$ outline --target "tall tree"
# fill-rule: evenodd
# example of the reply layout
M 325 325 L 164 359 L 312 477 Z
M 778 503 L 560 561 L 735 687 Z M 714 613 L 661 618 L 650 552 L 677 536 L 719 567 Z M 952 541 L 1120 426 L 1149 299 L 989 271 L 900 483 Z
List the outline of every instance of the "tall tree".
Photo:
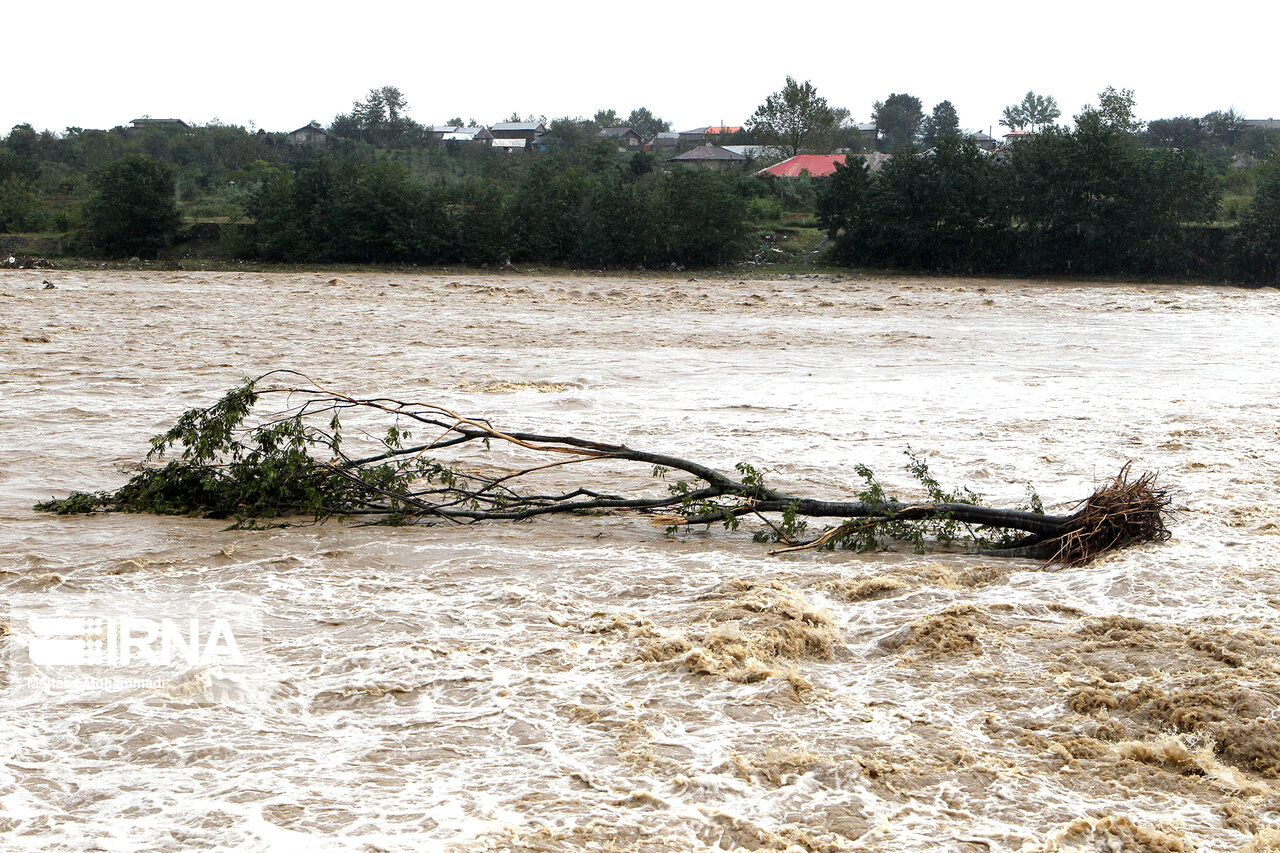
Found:
M 1053 97 L 1036 95 L 1033 91 L 1029 91 L 1020 103 L 1005 108 L 1000 124 L 1007 127 L 1012 131 L 1020 131 L 1029 128 L 1035 132 L 1053 123 L 1061 115 L 1061 111 Z
M 642 106 L 632 110 L 625 123 L 638 133 L 644 140 L 649 141 L 660 133 L 669 132 L 671 127 L 670 122 L 661 119 L 655 115 L 648 109 Z
M 408 106 L 406 99 L 398 88 L 393 86 L 383 86 L 371 90 L 363 101 L 354 101 L 351 113 L 336 115 L 330 130 L 336 136 L 360 139 L 381 147 L 393 147 L 420 138 L 422 127 L 405 114 Z
M 84 238 L 92 250 L 112 256 L 151 255 L 172 242 L 180 221 L 175 195 L 175 177 L 172 166 L 144 154 L 130 154 L 118 160 L 93 177 L 93 192 L 82 212 Z
M 905 93 L 892 93 L 883 102 L 879 101 L 874 104 L 872 119 L 876 125 L 884 145 L 889 150 L 897 150 L 913 145 L 918 137 L 924 118 L 920 99 Z
M 934 147 L 942 136 L 958 135 L 959 127 L 958 114 L 953 104 L 947 99 L 935 106 L 930 116 L 926 118 L 923 127 L 923 144 L 928 147 Z
M 606 128 L 621 126 L 621 120 L 615 110 L 610 109 L 597 111 L 592 118 L 596 125 L 601 128 Z
M 803 148 L 828 148 L 830 134 L 835 125 L 835 114 L 809 81 L 800 84 L 788 75 L 783 89 L 768 96 L 763 104 L 758 107 L 748 122 L 747 129 L 760 144 L 777 148 L 787 156 L 795 156 Z
M 1097 114 L 1104 125 L 1126 133 L 1136 133 L 1143 129 L 1143 123 L 1134 116 L 1135 99 L 1133 90 L 1127 89 L 1117 90 L 1113 87 L 1109 86 L 1099 94 L 1099 106 L 1086 105 L 1082 111 L 1082 115 L 1092 112 Z M 1081 116 L 1076 116 L 1078 122 Z

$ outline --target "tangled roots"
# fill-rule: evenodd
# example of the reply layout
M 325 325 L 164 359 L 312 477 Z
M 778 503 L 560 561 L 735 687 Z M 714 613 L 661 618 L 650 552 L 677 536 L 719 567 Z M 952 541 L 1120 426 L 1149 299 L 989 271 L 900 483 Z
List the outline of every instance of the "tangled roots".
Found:
M 1156 473 L 1148 472 L 1130 480 L 1130 465 L 1126 464 L 1112 480 L 1099 488 L 1079 505 L 1079 509 L 1071 515 L 1064 532 L 1047 543 L 1054 550 L 1050 562 L 1073 566 L 1083 566 L 1104 553 L 1139 542 L 1166 541 L 1170 535 L 1165 523 L 1171 513 L 1169 491 L 1156 486 Z

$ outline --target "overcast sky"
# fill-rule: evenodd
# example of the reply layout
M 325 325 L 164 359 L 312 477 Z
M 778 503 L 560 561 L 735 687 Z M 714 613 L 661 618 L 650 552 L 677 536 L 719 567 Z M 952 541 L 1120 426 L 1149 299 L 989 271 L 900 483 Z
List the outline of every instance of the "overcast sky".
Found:
M 1108 85 L 1135 90 L 1139 118 L 1149 119 L 1232 108 L 1250 118 L 1280 117 L 1280 78 L 1276 47 L 1280 8 L 1273 0 L 1244 4 L 1078 0 L 1072 3 L 1002 2 L 729 2 L 725 0 L 649 3 L 483 0 L 278 3 L 274 0 L 208 2 L 9 0 L 0 22 L 0 65 L 5 83 L 0 98 L 0 134 L 25 121 L 40 129 L 109 128 L 144 115 L 290 131 L 314 119 L 325 125 L 376 86 L 397 85 L 407 98 L 412 119 L 435 125 L 457 115 L 487 125 L 517 112 L 555 118 L 645 106 L 680 130 L 707 124 L 742 124 L 787 75 L 811 81 L 832 106 L 848 107 L 856 121 L 867 121 L 874 102 L 896 91 L 918 96 L 927 112 L 940 100 L 951 99 L 965 128 L 997 127 L 1004 106 L 1019 101 L 1028 90 L 1056 98 L 1066 121 Z

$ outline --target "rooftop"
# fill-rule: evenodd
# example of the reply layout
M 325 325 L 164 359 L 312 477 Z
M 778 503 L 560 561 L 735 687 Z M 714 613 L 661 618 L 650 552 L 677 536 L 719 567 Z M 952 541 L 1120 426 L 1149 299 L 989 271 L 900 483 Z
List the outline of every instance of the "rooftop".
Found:
M 800 154 L 755 173 L 759 175 L 771 175 L 781 177 L 798 177 L 803 173 L 807 172 L 810 176 L 819 177 L 829 176 L 835 172 L 837 164 L 846 162 L 846 154 Z
M 743 155 L 712 144 L 707 143 L 684 153 L 668 159 L 668 162 L 726 161 L 724 162 L 745 162 L 747 158 Z

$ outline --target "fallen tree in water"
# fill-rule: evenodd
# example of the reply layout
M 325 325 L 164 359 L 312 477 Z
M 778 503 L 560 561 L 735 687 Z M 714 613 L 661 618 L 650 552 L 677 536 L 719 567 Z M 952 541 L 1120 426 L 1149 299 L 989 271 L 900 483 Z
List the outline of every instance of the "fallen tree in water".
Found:
M 329 390 L 293 371 L 276 371 L 235 388 L 210 407 L 186 411 L 169 431 L 155 438 L 143 468 L 116 492 L 78 493 L 38 504 L 35 509 L 56 513 L 145 512 L 235 519 L 240 525 L 254 525 L 261 519 L 301 514 L 315 518 L 366 516 L 379 523 L 517 521 L 551 513 L 642 512 L 671 530 L 717 522 L 734 529 L 745 519 L 758 519 L 757 539 L 780 544 L 772 553 L 836 547 L 872 550 L 900 540 L 923 550 L 934 545 L 957 545 L 988 555 L 1036 558 L 1069 565 L 1082 565 L 1101 554 L 1133 543 L 1166 539 L 1170 497 L 1150 473 L 1131 478 L 1128 465 L 1067 515 L 1046 514 L 1034 492 L 1028 508 L 1002 509 L 983 506 L 969 490 L 946 492 L 914 453 L 908 467 L 928 499 L 907 503 L 890 496 L 867 467 L 854 467 L 864 486 L 853 501 L 817 500 L 767 487 L 759 470 L 740 462 L 735 476 L 680 457 L 576 437 L 499 429 L 483 419 L 463 416 L 439 405 L 382 398 L 357 398 Z M 615 494 L 598 487 L 546 487 L 547 475 L 569 466 L 610 461 L 638 463 L 663 480 L 674 471 L 692 479 L 678 479 L 659 494 Z M 478 459 L 444 462 L 471 449 L 495 449 L 495 444 L 514 456 L 516 464 L 488 471 Z M 365 453 L 348 453 L 342 417 L 354 416 L 366 437 L 378 422 L 376 447 L 364 440 Z M 811 519 L 845 519 L 842 523 L 805 537 Z M 281 402 L 274 408 L 258 405 L 265 399 Z M 427 440 L 412 440 L 425 429 Z M 293 384 L 267 384 L 271 378 Z

